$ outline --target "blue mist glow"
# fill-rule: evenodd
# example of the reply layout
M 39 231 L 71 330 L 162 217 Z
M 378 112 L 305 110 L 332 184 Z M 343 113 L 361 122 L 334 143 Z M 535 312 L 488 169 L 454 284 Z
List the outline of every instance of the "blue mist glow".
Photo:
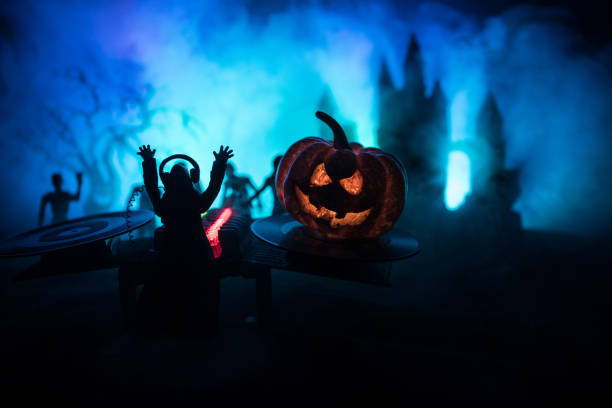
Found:
M 507 148 L 506 167 L 521 167 L 521 193 L 517 205 L 525 227 L 587 232 L 612 226 L 612 196 L 608 174 L 612 174 L 612 124 L 610 117 L 612 79 L 610 51 L 582 53 L 581 39 L 548 9 L 518 8 L 483 19 L 436 3 L 378 1 L 374 2 L 311 1 L 272 2 L 192 0 L 158 2 L 117 0 L 80 2 L 57 0 L 0 2 L 0 18 L 7 20 L 0 37 L 0 160 L 4 164 L 5 196 L 1 218 L 3 231 L 16 232 L 34 227 L 41 195 L 50 189 L 50 174 L 62 171 L 68 191 L 76 188 L 73 171 L 85 171 L 83 194 L 108 203 L 108 210 L 124 209 L 131 187 L 142 179 L 136 148 L 139 142 L 156 146 L 160 159 L 172 153 L 188 153 L 200 163 L 203 183 L 207 183 L 213 149 L 224 143 L 234 148 L 236 169 L 260 185 L 271 170 L 271 160 L 299 138 L 319 133 L 314 113 L 323 90 L 330 88 L 338 108 L 336 118 L 354 122 L 358 140 L 368 146 L 375 145 L 377 128 L 377 79 L 382 59 L 388 62 L 395 84 L 402 84 L 402 65 L 409 36 L 415 32 L 421 45 L 427 90 L 438 79 L 450 103 L 452 150 L 462 150 L 472 161 L 472 177 L 477 174 L 475 153 L 462 148 L 460 141 L 472 138 L 475 118 L 488 89 L 494 93 L 503 117 Z M 66 79 L 65 71 L 80 69 L 99 87 L 102 105 L 113 107 L 95 118 L 99 134 L 92 138 L 81 118 L 73 123 L 75 143 L 64 141 L 58 126 L 44 113 L 50 108 L 66 113 L 90 108 L 92 102 L 74 76 Z M 148 85 L 155 92 L 149 93 L 151 110 L 157 112 L 148 126 L 141 128 L 138 105 L 126 102 L 126 88 L 144 96 Z M 101 178 L 116 172 L 116 182 L 93 182 L 82 162 L 94 163 Z M 105 147 L 93 142 L 110 140 L 117 131 L 130 133 L 131 139 Z M 271 192 L 265 192 L 256 216 L 270 213 L 272 202 Z M 70 206 L 71 217 L 85 214 L 83 201 Z M 450 168 L 448 189 L 454 191 L 455 172 Z M 83 161 L 75 153 L 75 146 L 82 150 Z M 465 183 L 458 191 L 470 190 Z
M 470 194 L 471 190 L 470 173 L 470 161 L 467 155 L 461 151 L 456 150 L 450 152 L 448 157 L 447 174 L 447 179 L 444 197 L 446 208 L 450 210 L 456 210 L 465 202 L 466 196 Z
M 454 150 L 449 153 L 446 169 L 446 184 L 444 198 L 446 208 L 452 211 L 458 209 L 464 204 L 466 197 L 471 191 L 471 175 L 470 160 L 468 156 L 464 151 L 458 150 Z M 455 143 L 468 138 L 470 121 L 468 116 L 469 110 L 468 95 L 467 91 L 463 90 L 458 92 L 452 100 L 450 107 L 450 115 L 451 143 Z
M 460 91 L 455 96 L 452 101 L 450 108 L 451 139 L 452 142 L 466 139 L 468 136 L 468 100 L 466 91 Z

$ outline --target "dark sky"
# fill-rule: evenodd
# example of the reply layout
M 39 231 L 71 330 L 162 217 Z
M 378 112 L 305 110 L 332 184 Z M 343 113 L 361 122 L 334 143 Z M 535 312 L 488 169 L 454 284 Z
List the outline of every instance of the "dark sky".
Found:
M 440 0 L 441 3 L 447 4 L 452 7 L 483 17 L 498 14 L 511 7 L 525 4 L 529 5 L 545 7 L 559 7 L 565 9 L 571 13 L 568 23 L 572 25 L 580 32 L 591 41 L 600 45 L 609 43 L 612 39 L 612 31 L 610 21 L 610 14 L 603 10 L 603 1 L 598 2 L 585 0 L 586 1 L 566 0 L 534 0 L 528 1 L 506 0 L 496 0 L 492 1 L 480 0 L 474 0 L 470 1 L 462 0 Z M 402 1 L 396 1 L 398 4 Z
M 604 11 L 603 1 L 586 0 L 582 1 L 570 0 L 531 0 L 527 1 L 513 0 L 439 0 L 435 2 L 445 4 L 454 9 L 483 18 L 499 14 L 513 7 L 520 6 L 530 6 L 561 8 L 568 12 L 566 23 L 582 34 L 586 39 L 590 43 L 595 47 L 605 46 L 612 43 L 612 25 L 610 21 L 609 14 Z M 350 7 L 364 3 L 364 0 L 246 0 L 250 11 L 254 17 L 265 18 L 269 13 L 286 9 L 289 4 L 310 4 L 335 5 L 340 4 Z M 406 12 L 425 2 L 422 0 L 389 0 L 401 11 Z M 0 9 L 6 8 L 10 9 L 12 4 L 19 4 L 19 1 L 11 0 L 3 0 Z M 66 4 L 82 2 L 76 0 L 65 0 Z M 7 22 L 0 22 L 0 31 Z
M 587 0 L 583 1 L 569 0 L 532 0 L 528 1 L 512 0 L 439 0 L 435 2 L 445 4 L 454 9 L 468 13 L 483 18 L 499 14 L 513 7 L 520 6 L 528 6 L 562 8 L 568 12 L 568 17 L 566 23 L 584 35 L 588 42 L 597 47 L 606 45 L 612 42 L 612 26 L 610 22 L 609 13 L 604 12 L 602 2 Z M 306 3 L 333 4 L 341 3 L 349 6 L 355 4 L 363 3 L 363 0 L 323 0 L 319 1 L 305 0 L 249 0 L 250 9 L 255 14 L 264 14 L 285 9 L 288 4 L 302 4 Z M 424 2 L 420 0 L 391 0 L 399 10 L 409 10 Z

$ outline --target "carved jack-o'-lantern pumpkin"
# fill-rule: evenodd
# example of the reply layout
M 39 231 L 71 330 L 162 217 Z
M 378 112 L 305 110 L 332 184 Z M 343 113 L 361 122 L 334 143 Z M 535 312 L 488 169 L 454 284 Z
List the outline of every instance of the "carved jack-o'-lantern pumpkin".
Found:
M 334 138 L 333 142 L 316 137 L 308 137 L 300 140 L 290 147 L 279 164 L 276 181 L 277 195 L 289 213 L 302 224 L 313 229 L 327 238 L 342 238 L 353 239 L 378 237 L 390 230 L 401 214 L 405 203 L 406 185 L 405 171 L 399 161 L 391 155 L 375 148 L 364 148 L 358 143 L 349 143 L 341 126 L 330 116 L 322 112 L 316 112 L 316 116 L 332 129 Z

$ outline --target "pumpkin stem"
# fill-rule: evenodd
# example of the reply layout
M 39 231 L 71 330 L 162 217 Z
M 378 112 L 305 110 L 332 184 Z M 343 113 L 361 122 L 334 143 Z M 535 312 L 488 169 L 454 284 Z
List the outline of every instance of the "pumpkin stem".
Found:
M 327 114 L 318 110 L 315 115 L 319 119 L 328 125 L 331 129 L 333 133 L 334 139 L 334 146 L 336 149 L 345 148 L 349 148 L 348 140 L 344 131 L 337 121 Z

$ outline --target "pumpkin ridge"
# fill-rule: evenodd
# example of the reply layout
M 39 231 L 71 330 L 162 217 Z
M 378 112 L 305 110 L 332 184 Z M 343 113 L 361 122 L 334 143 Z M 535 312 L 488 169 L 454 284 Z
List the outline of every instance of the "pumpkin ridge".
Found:
M 385 193 L 384 193 L 388 198 L 381 208 L 381 213 L 384 217 L 384 223 L 388 226 L 387 230 L 391 228 L 396 219 L 400 216 L 405 204 L 406 186 L 405 175 L 393 160 L 386 155 L 379 155 L 379 160 L 383 165 L 387 174 L 386 178 Z M 392 186 L 396 183 L 404 185 L 402 189 L 403 194 L 397 194 L 400 190 L 394 190 Z
M 309 145 L 297 154 L 286 175 L 282 185 L 283 196 L 285 196 L 293 194 L 293 185 L 301 185 L 301 187 L 308 182 L 313 169 L 312 163 L 322 155 L 324 154 L 326 149 L 330 148 L 330 142 L 322 139 L 318 139 L 321 140 Z M 293 204 L 286 200 L 286 208 L 289 212 L 289 207 Z M 308 161 L 308 165 L 303 163 Z
M 307 137 L 292 144 L 284 155 L 279 164 L 275 181 L 276 193 L 281 203 L 286 207 L 285 198 L 283 192 L 282 185 L 284 184 L 285 178 L 290 168 L 291 168 L 296 157 L 306 147 L 314 143 L 326 141 L 324 139 L 316 137 Z

